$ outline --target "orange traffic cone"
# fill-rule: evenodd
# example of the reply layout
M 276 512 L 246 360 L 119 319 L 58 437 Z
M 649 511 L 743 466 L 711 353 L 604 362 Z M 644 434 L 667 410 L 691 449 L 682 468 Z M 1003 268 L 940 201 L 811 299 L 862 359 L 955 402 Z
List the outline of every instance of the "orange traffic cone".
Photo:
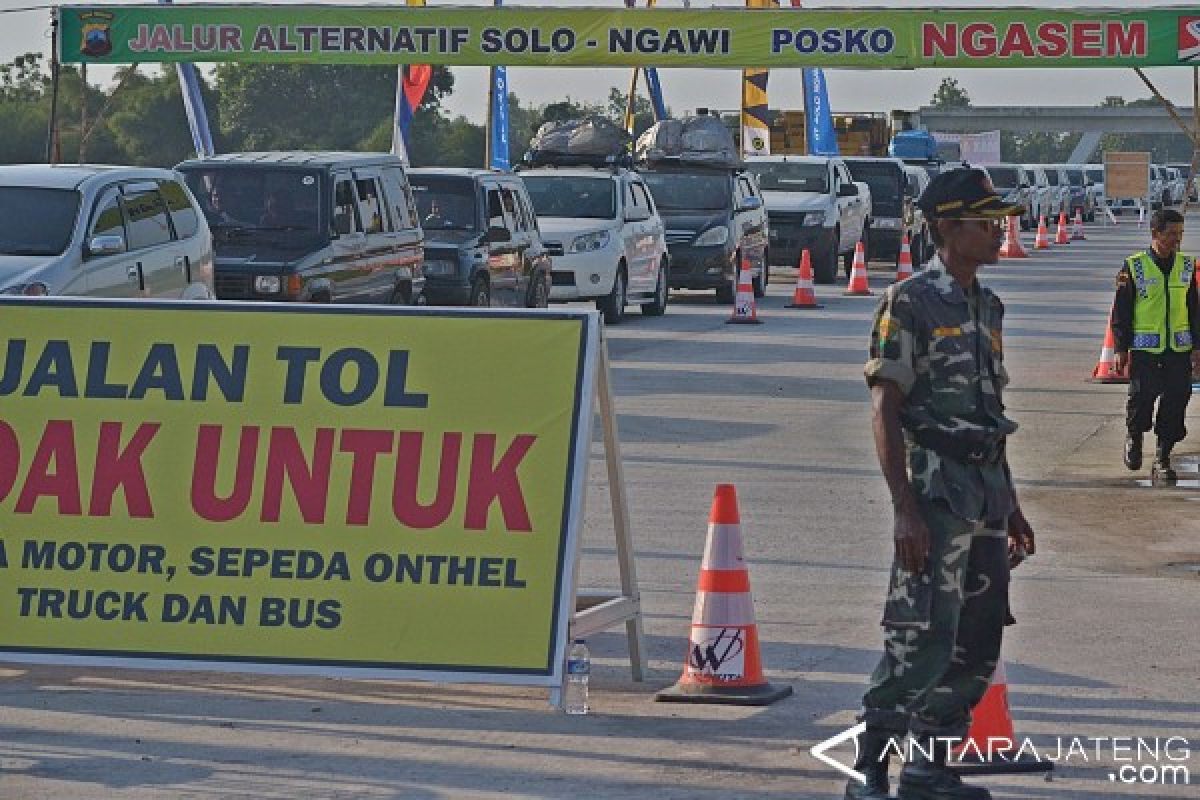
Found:
M 1054 244 L 1069 244 L 1070 241 L 1067 228 L 1066 212 L 1061 210 L 1059 214 Z
M 756 308 L 756 302 L 753 289 L 753 282 L 750 264 L 748 258 L 743 258 L 739 273 L 736 294 L 732 316 L 725 322 L 729 324 L 763 324 L 757 317 Z
M 1008 698 L 1007 683 L 1003 661 L 998 660 L 989 687 L 982 698 L 972 711 L 972 721 L 966 738 L 956 751 L 955 758 L 951 760 L 950 766 L 958 771 L 980 774 L 1053 771 L 1053 761 L 1039 759 L 1036 754 L 1020 752 L 1014 729 Z
M 1022 247 L 1019 234 L 1019 218 L 1015 216 L 1009 216 L 1007 219 L 1007 224 L 1004 241 L 1000 250 L 1000 256 L 1008 258 L 1028 258 L 1029 254 Z
M 682 676 L 675 685 L 656 694 L 659 701 L 711 703 L 762 706 L 792 694 L 792 686 L 774 686 L 767 682 L 763 674 L 748 571 L 744 559 L 735 486 L 721 483 L 715 491 L 687 649 Z
M 798 265 L 797 278 L 792 303 L 784 307 L 793 309 L 822 308 L 816 301 L 813 282 L 810 251 L 804 248 Z
M 902 242 L 897 264 L 897 271 L 895 281 L 899 282 L 913 276 L 914 272 L 913 267 L 909 237 L 906 231 L 902 238 Z
M 1034 247 L 1036 249 L 1050 249 L 1050 244 L 1048 238 L 1048 232 L 1044 215 L 1039 215 L 1039 222 Z
M 843 294 L 854 296 L 870 296 L 874 294 L 869 287 L 866 269 L 865 249 L 863 244 L 860 240 L 856 245 L 851 275 L 846 289 Z
M 1130 378 L 1127 364 L 1125 371 L 1117 372 L 1115 368 L 1115 337 L 1111 325 L 1112 319 L 1110 311 L 1101 353 L 1099 360 L 1092 374 L 1091 381 L 1097 383 L 1112 384 L 1129 383 Z
M 1081 209 L 1077 208 L 1074 218 L 1070 237 L 1072 241 L 1087 240 L 1084 231 L 1084 224 Z

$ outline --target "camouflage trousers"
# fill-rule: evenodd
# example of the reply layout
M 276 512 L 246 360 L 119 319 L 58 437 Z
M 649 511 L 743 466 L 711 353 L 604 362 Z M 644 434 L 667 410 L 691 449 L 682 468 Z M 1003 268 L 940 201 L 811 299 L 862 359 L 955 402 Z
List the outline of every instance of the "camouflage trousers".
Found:
M 951 513 L 945 504 L 921 500 L 921 514 L 931 533 L 931 554 L 922 573 L 912 574 L 894 562 L 883 619 L 885 634 L 884 651 L 863 701 L 863 720 L 871 727 L 901 734 L 908 729 L 919 736 L 966 736 L 972 708 L 984 695 L 998 660 L 1004 626 L 1008 615 L 1009 568 L 1005 525 L 967 521 Z

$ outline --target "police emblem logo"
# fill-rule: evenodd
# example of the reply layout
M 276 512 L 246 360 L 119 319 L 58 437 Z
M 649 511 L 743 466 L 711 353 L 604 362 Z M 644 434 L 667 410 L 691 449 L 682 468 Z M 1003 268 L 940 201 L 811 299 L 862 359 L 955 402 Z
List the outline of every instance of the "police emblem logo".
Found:
M 107 12 L 94 10 L 79 13 L 78 17 L 82 27 L 80 50 L 82 54 L 92 57 L 101 57 L 109 55 L 112 51 L 111 24 L 114 18 L 114 14 Z

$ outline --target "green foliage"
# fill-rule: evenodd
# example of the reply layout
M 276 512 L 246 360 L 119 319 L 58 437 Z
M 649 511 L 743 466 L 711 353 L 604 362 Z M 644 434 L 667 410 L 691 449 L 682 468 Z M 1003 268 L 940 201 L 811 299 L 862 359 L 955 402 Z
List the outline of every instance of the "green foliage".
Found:
M 932 97 L 931 106 L 940 109 L 962 108 L 969 107 L 971 103 L 968 93 L 960 85 L 956 79 L 949 77 L 945 77 Z

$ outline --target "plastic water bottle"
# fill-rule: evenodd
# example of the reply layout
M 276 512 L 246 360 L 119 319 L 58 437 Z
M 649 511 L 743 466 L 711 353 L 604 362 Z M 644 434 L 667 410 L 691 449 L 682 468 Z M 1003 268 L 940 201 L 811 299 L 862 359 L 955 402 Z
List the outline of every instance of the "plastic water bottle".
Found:
M 588 700 L 590 671 L 590 655 L 584 639 L 575 639 L 569 651 L 566 666 L 566 683 L 562 709 L 568 714 L 577 715 L 587 714 L 589 710 Z

